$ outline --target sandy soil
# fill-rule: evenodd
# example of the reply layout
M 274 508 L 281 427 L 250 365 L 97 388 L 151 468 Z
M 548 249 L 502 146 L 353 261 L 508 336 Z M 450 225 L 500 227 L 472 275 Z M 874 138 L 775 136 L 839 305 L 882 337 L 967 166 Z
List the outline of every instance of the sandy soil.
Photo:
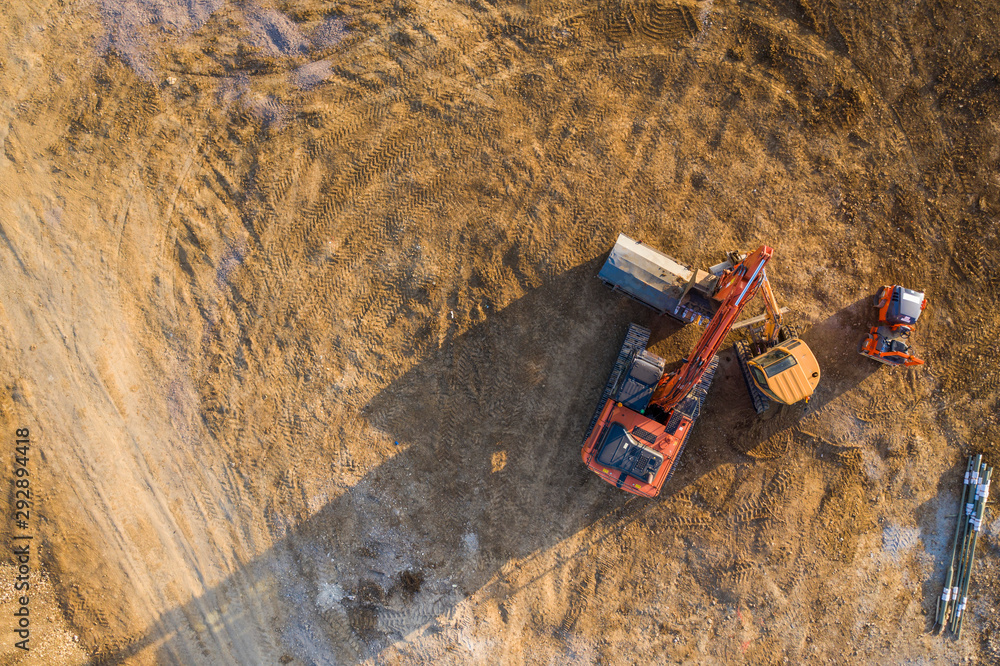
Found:
M 998 463 L 1000 247 L 1000 31 L 996 2 L 828 0 L 606 2 L 39 0 L 0 7 L 0 422 L 8 482 L 16 427 L 32 431 L 32 651 L 13 647 L 14 566 L 0 566 L 0 659 L 4 664 L 655 663 L 995 663 L 1000 657 L 1000 518 L 988 515 L 962 641 L 931 634 L 932 618 L 946 568 L 966 454 L 980 451 Z M 600 285 L 595 275 L 619 231 L 644 240 L 694 267 L 715 264 L 726 250 L 772 245 L 771 281 L 819 357 L 824 377 L 811 406 L 758 422 L 728 352 L 677 475 L 655 501 L 632 499 L 589 474 L 578 458 L 582 436 L 629 321 L 651 326 L 657 354 L 679 360 L 700 332 L 658 318 Z M 896 282 L 927 291 L 931 303 L 913 340 L 926 367 L 886 369 L 855 354 L 877 286 Z M 4 544 L 14 532 L 12 484 L 5 496 Z

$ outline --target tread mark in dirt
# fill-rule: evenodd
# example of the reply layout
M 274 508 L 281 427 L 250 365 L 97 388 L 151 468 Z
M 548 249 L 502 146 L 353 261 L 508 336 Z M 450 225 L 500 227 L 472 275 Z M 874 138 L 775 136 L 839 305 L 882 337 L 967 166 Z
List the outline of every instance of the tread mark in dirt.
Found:
M 328 637 L 334 641 L 339 649 L 346 652 L 351 659 L 359 661 L 368 653 L 356 637 L 350 626 L 349 618 L 343 610 L 337 607 L 333 607 L 322 612 L 322 616 L 329 632 Z
M 581 200 L 581 205 L 574 213 L 573 221 L 570 225 L 571 233 L 571 239 L 568 246 L 572 251 L 572 257 L 567 257 L 566 262 L 574 262 L 582 258 L 589 256 L 607 244 L 601 233 L 601 229 L 609 216 L 598 209 L 590 207 L 585 200 Z
M 689 8 L 683 5 L 676 5 L 670 6 L 657 0 L 646 5 L 640 25 L 641 32 L 652 39 L 663 41 L 674 40 L 685 37 L 689 38 L 694 36 L 698 31 L 697 23 Z
M 989 290 L 995 288 L 1000 282 L 1000 275 L 997 274 L 995 266 L 995 251 L 986 247 L 977 234 L 967 233 L 959 238 L 955 245 L 955 251 L 950 258 L 953 263 L 959 270 L 963 279 L 975 285 L 980 285 Z
M 737 558 L 731 564 L 728 568 L 727 576 L 734 585 L 741 585 L 749 581 L 755 568 L 754 564 L 745 560 Z
M 276 175 L 265 188 L 265 197 L 273 209 L 277 207 L 284 199 L 292 185 L 298 180 L 302 165 L 302 160 L 299 155 L 295 154 L 290 157 L 291 165 L 279 175 Z
M 545 49 L 553 48 L 565 42 L 571 35 L 567 25 L 563 22 L 549 23 L 543 22 L 536 18 L 520 14 L 514 15 L 506 12 L 504 16 L 505 23 L 501 30 L 504 35 L 515 39 L 526 47 L 535 46 Z
M 573 588 L 569 595 L 573 600 L 567 604 L 568 608 L 561 620 L 559 626 L 559 631 L 564 638 L 569 636 L 573 631 L 579 618 L 583 613 L 588 603 L 588 599 L 592 594 L 590 588 L 593 582 L 585 578 L 582 582 L 578 582 Z
M 843 39 L 849 54 L 853 55 L 859 52 L 857 43 L 854 14 L 850 13 L 846 14 L 840 10 L 841 9 L 834 4 L 834 14 L 833 23 Z
M 801 61 L 816 65 L 822 64 L 827 60 L 824 56 L 808 50 L 791 46 L 786 46 L 785 50 L 787 54 Z
M 352 201 L 355 209 L 363 208 L 365 204 L 384 195 L 381 191 L 370 192 L 363 198 L 363 192 L 376 176 L 393 168 L 408 156 L 421 142 L 408 129 L 403 129 L 381 142 L 354 168 L 335 177 L 323 196 L 288 228 L 275 235 L 276 248 L 274 253 L 283 253 L 281 263 L 289 265 L 303 254 L 309 244 L 309 238 L 331 238 L 337 223 L 337 218 Z M 362 233 L 352 234 L 342 241 L 340 256 L 351 256 L 352 249 L 363 248 L 362 253 L 352 256 L 352 264 L 367 261 L 373 251 L 380 251 L 383 247 L 384 225 L 367 225 Z M 296 239 L 297 243 L 287 243 L 289 237 Z
M 548 127 L 551 131 L 543 145 L 545 152 L 552 157 L 552 163 L 559 165 L 565 165 L 571 149 L 567 144 L 572 143 L 580 129 L 577 121 L 582 100 L 569 98 L 562 103 L 549 122 Z
M 294 308 L 300 318 L 307 319 L 311 316 L 315 308 L 324 306 L 329 303 L 331 296 L 340 292 L 341 277 L 347 269 L 344 265 L 346 256 L 344 247 L 338 247 L 316 271 L 309 281 L 317 288 L 299 291 L 292 297 Z M 433 182 L 410 197 L 413 205 L 407 205 L 405 199 L 400 201 L 400 207 L 405 209 L 408 218 L 417 224 L 429 217 L 432 211 L 440 207 L 441 203 L 453 197 L 441 185 L 445 180 L 444 176 L 438 176 Z M 392 225 L 399 227 L 399 219 L 393 218 Z M 402 306 L 401 301 L 392 312 L 398 312 Z M 312 238 L 312 246 L 322 239 Z M 391 314 L 384 315 L 383 319 L 390 318 Z
M 669 43 L 694 37 L 700 30 L 698 23 L 689 7 L 682 5 L 668 5 L 657 0 L 644 3 L 635 3 L 626 1 L 609 3 L 603 11 L 606 15 L 605 32 L 608 41 L 623 42 L 632 37 L 640 36 L 655 42 Z
M 813 2 L 819 3 L 821 8 L 825 6 L 823 0 L 798 0 L 798 3 L 806 17 L 812 29 L 823 38 L 827 38 L 827 33 L 825 21 L 821 22 L 817 13 L 813 6 Z
M 948 375 L 943 381 L 948 390 L 962 394 L 977 396 L 994 395 L 1000 390 L 1000 367 L 987 361 L 989 350 L 996 349 L 1000 342 L 1000 320 L 995 313 L 996 307 L 982 307 L 965 329 L 972 340 L 968 342 L 963 341 L 954 355 L 953 365 L 959 371 Z
M 632 8 L 629 4 L 614 3 L 607 8 L 606 30 L 607 38 L 611 41 L 622 42 L 628 39 L 635 32 L 637 21 Z
M 363 127 L 380 121 L 384 118 L 386 111 L 385 105 L 377 104 L 370 109 L 362 112 L 362 117 L 353 117 L 339 123 L 315 139 L 308 143 L 308 152 L 310 157 L 316 159 L 340 145 L 345 137 L 358 135 Z
M 762 518 L 769 517 L 773 512 L 773 508 L 785 495 L 794 477 L 786 469 L 780 469 L 772 478 L 759 496 L 752 498 L 735 509 L 731 515 L 732 519 L 737 523 L 748 522 Z

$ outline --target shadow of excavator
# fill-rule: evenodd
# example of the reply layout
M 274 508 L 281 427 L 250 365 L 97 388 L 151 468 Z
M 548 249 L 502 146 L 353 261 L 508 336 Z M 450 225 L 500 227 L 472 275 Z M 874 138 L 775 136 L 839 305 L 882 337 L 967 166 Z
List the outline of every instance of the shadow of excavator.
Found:
M 588 566 L 589 547 L 628 526 L 663 501 L 733 459 L 732 449 L 707 446 L 721 430 L 751 449 L 777 428 L 795 426 L 794 417 L 782 416 L 753 431 L 741 426 L 755 417 L 731 353 L 725 351 L 712 391 L 677 473 L 656 500 L 634 498 L 597 479 L 580 461 L 581 440 L 629 321 L 651 327 L 658 352 L 680 356 L 698 334 L 606 290 L 595 277 L 604 257 L 599 257 L 553 278 L 461 334 L 454 335 L 374 397 L 360 413 L 370 425 L 398 442 L 398 452 L 369 471 L 357 484 L 281 536 L 269 550 L 241 566 L 212 590 L 165 614 L 143 639 L 98 656 L 97 663 L 119 663 L 137 655 L 153 655 L 157 663 L 219 663 L 233 657 L 252 664 L 268 653 L 311 663 L 344 663 L 379 654 L 386 647 L 442 630 L 441 618 L 453 615 L 468 596 L 501 598 L 511 593 L 511 574 L 528 563 L 555 560 L 559 566 Z M 809 330 L 804 336 L 819 358 L 825 377 L 809 409 L 819 409 L 878 369 L 855 354 L 857 303 Z M 258 626 L 279 627 L 280 649 L 255 630 Z M 521 589 L 546 573 L 543 563 L 539 573 L 518 579 Z M 559 557 L 546 559 L 544 555 L 559 546 Z
M 376 654 L 414 632 L 434 632 L 437 619 L 472 594 L 492 594 L 508 572 L 585 530 L 589 537 L 563 554 L 559 562 L 586 557 L 587 547 L 626 525 L 651 503 L 621 492 L 592 475 L 580 461 L 581 440 L 630 321 L 652 327 L 661 345 L 669 345 L 681 327 L 604 288 L 595 275 L 605 257 L 597 257 L 548 281 L 464 332 L 454 335 L 370 400 L 359 416 L 398 443 L 397 452 L 369 471 L 356 485 L 280 536 L 269 550 L 243 565 L 208 592 L 165 614 L 142 639 L 97 656 L 97 663 L 120 663 L 140 654 L 161 663 L 219 663 L 234 656 L 251 664 L 267 653 L 266 636 L 254 636 L 254 627 L 280 625 L 283 649 L 306 663 L 345 663 Z M 693 454 L 663 494 L 673 492 L 710 470 L 714 462 Z M 697 432 L 687 450 L 697 452 Z

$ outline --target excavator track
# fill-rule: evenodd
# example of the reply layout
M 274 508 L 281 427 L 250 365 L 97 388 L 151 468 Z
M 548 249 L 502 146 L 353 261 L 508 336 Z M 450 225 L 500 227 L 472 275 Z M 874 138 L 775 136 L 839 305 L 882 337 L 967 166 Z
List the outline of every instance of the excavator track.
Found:
M 771 400 L 757 387 L 752 378 L 748 363 L 748 361 L 752 356 L 746 342 L 741 340 L 734 343 L 734 350 L 736 354 L 741 372 L 754 408 L 758 415 L 765 413 L 770 407 Z
M 685 413 L 696 423 L 706 399 L 718 367 L 718 356 L 713 356 L 707 369 L 700 380 L 685 399 L 672 414 L 671 421 L 675 432 L 677 424 L 672 422 L 675 417 L 679 420 L 681 411 Z M 692 427 L 688 429 L 683 441 L 675 456 L 664 482 L 669 481 L 678 468 L 681 457 L 694 429 L 692 422 Z M 669 422 L 667 430 L 671 429 Z
M 589 437 L 608 399 L 617 393 L 620 382 L 634 355 L 645 349 L 650 337 L 650 330 L 637 324 L 630 324 L 616 361 L 586 432 L 584 440 Z

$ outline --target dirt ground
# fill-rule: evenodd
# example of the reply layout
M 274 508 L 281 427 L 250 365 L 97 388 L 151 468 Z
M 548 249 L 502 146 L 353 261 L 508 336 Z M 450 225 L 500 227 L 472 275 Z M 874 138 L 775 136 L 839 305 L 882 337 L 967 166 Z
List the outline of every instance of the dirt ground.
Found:
M 1000 515 L 988 512 L 962 640 L 932 634 L 967 454 L 1000 463 L 1000 270 L 1000 3 L 952 0 L 429 1 L 21 0 L 0 7 L 0 426 L 5 484 L 0 603 L 2 664 L 545 664 L 998 663 L 1000 651 Z M 727 250 L 772 245 L 771 282 L 821 361 L 823 380 L 810 406 L 759 422 L 728 350 L 678 472 L 655 501 L 633 498 L 598 480 L 579 460 L 582 437 L 629 322 L 653 328 L 653 351 L 676 362 L 700 335 L 603 288 L 595 276 L 619 232 L 644 240 L 693 267 L 715 265 Z M 891 282 L 927 291 L 930 304 L 913 339 L 925 367 L 890 369 L 856 355 L 876 287 Z M 15 648 L 15 535 L 32 534 L 30 652 Z M 14 524 L 14 432 L 30 429 L 31 517 L 27 529 Z

